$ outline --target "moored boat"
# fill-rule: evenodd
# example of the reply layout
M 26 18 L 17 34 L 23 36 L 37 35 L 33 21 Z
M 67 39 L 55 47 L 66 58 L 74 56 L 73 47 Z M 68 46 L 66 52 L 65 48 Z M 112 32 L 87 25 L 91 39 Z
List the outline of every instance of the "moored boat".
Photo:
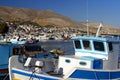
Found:
M 4 39 L 0 40 L 0 80 L 3 80 L 8 79 L 8 65 L 9 57 L 13 55 L 18 55 L 20 51 L 19 52 L 18 48 L 21 48 L 19 47 L 27 42 L 28 41 L 22 41 L 18 40 L 20 41 L 16 40 L 14 40 L 10 39 L 12 40 L 7 39 Z
M 0 78 L 1 76 L 4 76 L 8 74 L 8 61 L 9 61 L 9 57 L 13 55 L 17 55 L 18 54 L 18 51 L 15 51 L 16 48 L 18 48 L 20 45 L 17 45 L 10 42 L 2 41 L 0 42 Z M 1 78 L 0 79 L 1 79 Z
M 57 80 L 61 79 L 62 80 L 67 79 L 71 80 L 86 79 L 120 79 L 120 41 L 113 37 L 109 38 L 100 37 L 86 36 L 77 36 L 72 38 L 73 40 L 73 44 L 75 52 L 75 54 L 73 55 L 63 55 L 58 57 L 60 58 L 57 59 L 53 57 L 33 57 L 27 56 L 27 60 L 23 63 L 22 64 L 19 60 L 19 55 L 10 57 L 9 62 L 9 72 L 10 80 L 20 79 L 21 80 L 29 80 L 33 79 L 37 80 L 41 79 L 46 80 Z

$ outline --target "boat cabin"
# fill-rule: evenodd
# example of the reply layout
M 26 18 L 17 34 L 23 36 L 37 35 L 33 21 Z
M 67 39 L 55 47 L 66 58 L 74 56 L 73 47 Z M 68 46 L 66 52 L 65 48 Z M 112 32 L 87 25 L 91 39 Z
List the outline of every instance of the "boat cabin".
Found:
M 73 42 L 75 53 L 75 55 L 71 55 L 61 56 L 59 58 L 59 62 L 58 66 L 60 70 L 61 68 L 64 75 L 68 74 L 73 71 L 77 68 L 90 69 L 112 70 L 118 69 L 119 53 L 120 53 L 119 50 L 120 45 L 119 40 L 113 38 L 109 38 L 95 37 L 79 36 L 77 37 L 73 37 L 72 40 L 73 38 Z

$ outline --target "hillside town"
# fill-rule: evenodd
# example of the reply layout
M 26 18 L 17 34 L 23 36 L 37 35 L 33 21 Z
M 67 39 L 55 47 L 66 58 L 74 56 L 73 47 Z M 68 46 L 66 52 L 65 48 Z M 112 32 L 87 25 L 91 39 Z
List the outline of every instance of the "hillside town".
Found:
M 71 38 L 72 36 L 76 36 L 77 35 L 75 34 L 79 32 L 77 30 L 65 27 L 63 28 L 59 27 L 61 28 L 57 27 L 42 27 L 38 25 L 28 24 L 23 24 L 15 25 L 14 23 L 10 22 L 6 22 L 7 26 L 8 24 L 9 29 L 7 33 L 3 35 L 4 34 L 0 34 L 1 35 L 0 39 L 4 39 L 8 41 L 11 39 L 12 41 L 13 39 L 20 40 L 30 40 L 28 41 L 32 40 L 36 40 L 38 41 L 45 40 L 67 40 Z

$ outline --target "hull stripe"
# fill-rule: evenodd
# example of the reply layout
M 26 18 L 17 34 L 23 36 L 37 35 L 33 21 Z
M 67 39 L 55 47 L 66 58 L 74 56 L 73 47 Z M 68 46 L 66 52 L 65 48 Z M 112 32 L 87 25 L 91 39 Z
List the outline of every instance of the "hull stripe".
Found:
M 93 71 L 81 70 L 77 70 L 73 72 L 70 76 L 70 78 L 76 78 L 89 79 L 120 79 L 120 71 L 110 72 L 106 71 L 102 72 L 104 71 Z
M 39 74 L 39 76 L 34 74 L 27 73 L 14 70 L 12 70 L 12 73 L 14 73 L 22 75 L 27 76 L 31 78 L 35 78 L 48 80 L 59 80 L 54 78 L 44 76 L 40 76 Z

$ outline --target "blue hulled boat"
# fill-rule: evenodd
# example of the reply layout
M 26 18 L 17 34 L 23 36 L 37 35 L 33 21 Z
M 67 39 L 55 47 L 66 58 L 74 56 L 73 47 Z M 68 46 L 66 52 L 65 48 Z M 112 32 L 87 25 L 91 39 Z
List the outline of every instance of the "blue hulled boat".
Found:
M 0 40 L 0 77 L 2 76 L 6 76 L 8 73 L 8 65 L 9 57 L 13 55 L 18 55 L 18 52 L 20 51 L 16 50 L 20 47 L 21 44 L 25 44 L 25 42 L 23 43 L 20 42 L 20 45 L 19 42 L 17 43 L 8 42 L 3 40 Z M 0 78 L 0 79 L 1 79 L 2 78 Z
M 88 79 L 120 79 L 120 42 L 118 38 L 112 37 L 105 37 L 107 38 L 102 37 L 78 36 L 72 38 L 74 47 L 75 53 L 74 55 L 67 55 L 59 56 L 59 58 L 58 59 L 50 57 L 33 57 L 27 56 L 27 60 L 24 63 L 19 61 L 19 56 L 14 56 L 10 57 L 9 62 L 9 72 L 10 80 L 34 80 L 32 79 L 39 80 L 39 79 L 46 80 L 60 80 L 58 79 L 65 80 L 69 80 Z M 69 45 L 68 46 L 69 48 Z

